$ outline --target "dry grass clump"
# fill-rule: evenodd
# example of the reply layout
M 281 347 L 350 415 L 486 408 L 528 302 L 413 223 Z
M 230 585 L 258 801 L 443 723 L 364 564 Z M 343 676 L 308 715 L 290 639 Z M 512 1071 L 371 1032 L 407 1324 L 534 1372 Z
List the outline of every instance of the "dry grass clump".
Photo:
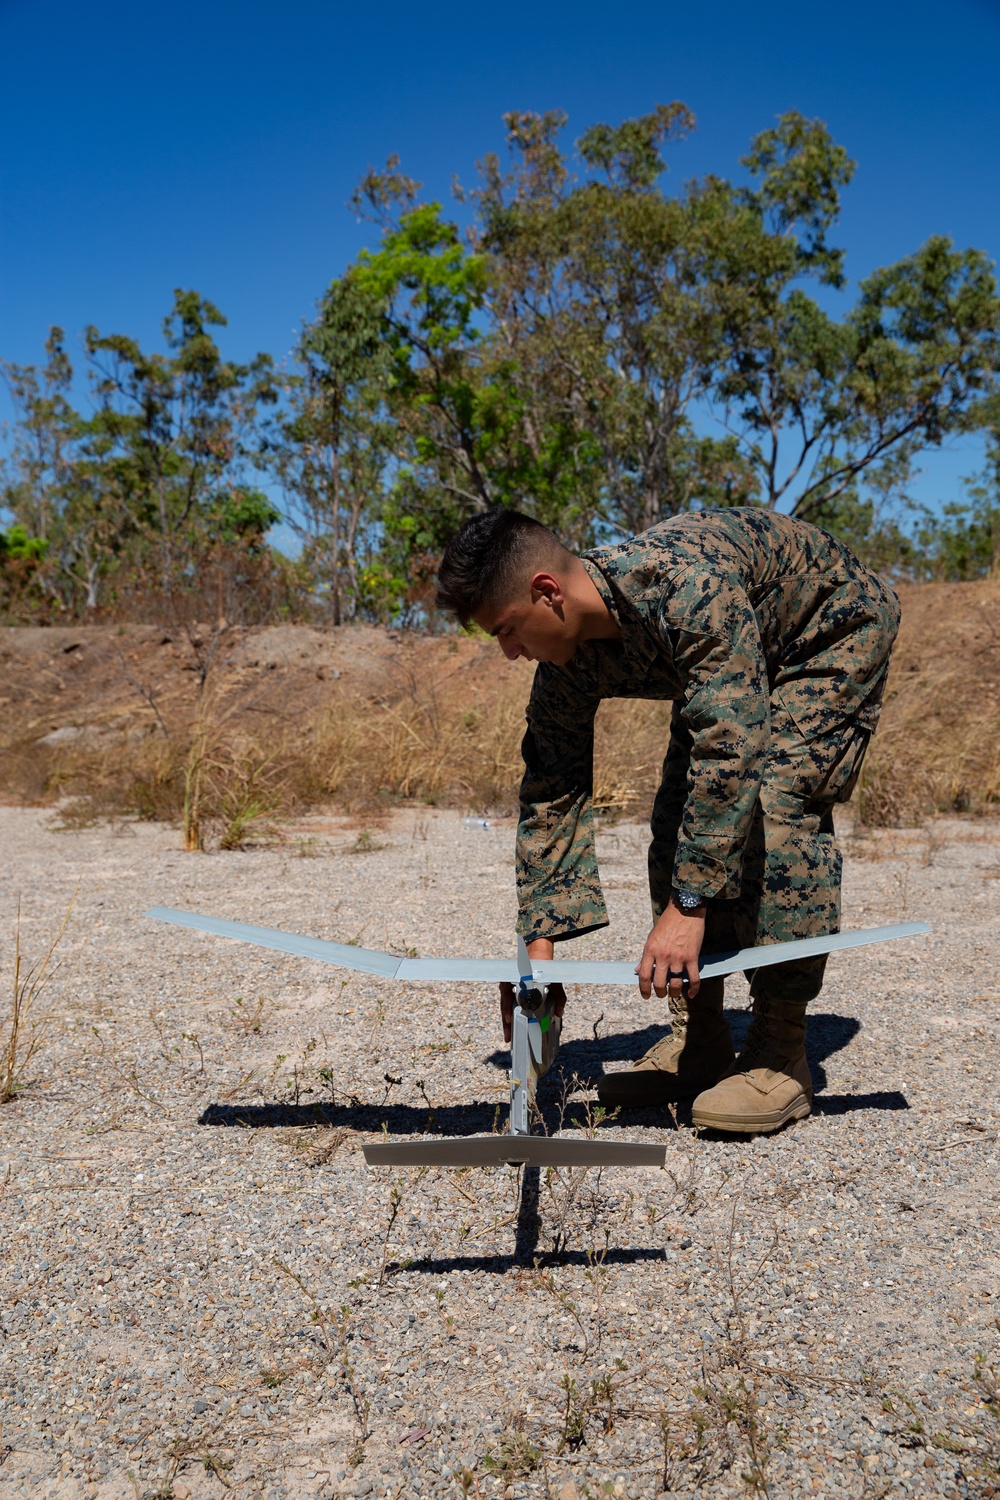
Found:
M 888 703 L 862 772 L 857 801 L 859 819 L 875 826 L 913 826 L 932 812 L 985 812 L 1000 802 L 1000 707 L 995 692 L 971 698 L 959 671 L 932 670 L 908 673 Z
M 891 666 L 883 718 L 865 764 L 858 795 L 858 812 L 861 820 L 879 826 L 911 826 L 933 812 L 985 812 L 1000 803 L 1000 582 L 987 580 L 975 584 L 925 585 L 902 590 L 903 623 Z
M 186 749 L 181 739 L 163 735 L 158 729 L 110 734 L 64 746 L 38 747 L 35 766 L 40 785 L 38 801 L 57 799 L 61 802 L 61 820 L 68 826 L 82 825 L 101 817 L 177 822 L 181 817 Z
M 153 820 L 182 824 L 187 849 L 201 850 L 210 842 L 230 850 L 277 835 L 276 818 L 292 808 L 286 787 L 288 767 L 275 763 L 272 749 L 240 731 L 228 739 L 200 722 L 168 737 L 158 730 L 107 737 L 100 744 L 75 746 L 48 752 L 45 782 L 46 798 L 60 798 L 60 822 L 67 827 L 84 826 L 100 818 Z
M 344 689 L 309 725 L 286 730 L 281 743 L 273 747 L 274 760 L 287 769 L 289 791 L 299 806 L 334 799 L 355 810 L 380 802 L 412 799 L 431 804 L 455 805 L 502 813 L 515 810 L 522 767 L 520 752 L 527 685 L 525 673 L 479 685 L 472 694 L 439 688 L 432 680 L 377 704 L 360 700 Z M 600 810 L 621 812 L 651 801 L 668 732 L 669 705 L 623 702 L 605 705 L 598 719 L 595 750 L 594 803 Z
M 130 723 L 59 744 L 22 747 L 21 794 L 34 801 L 60 799 L 62 820 L 70 826 L 103 818 L 153 819 L 182 825 L 187 848 L 236 848 L 276 836 L 283 817 L 331 802 L 363 816 L 409 800 L 500 815 L 515 811 L 521 770 L 520 744 L 530 680 L 529 670 L 497 671 L 481 660 L 458 672 L 444 657 L 438 669 L 399 668 L 376 696 L 362 684 L 331 683 L 319 702 L 304 707 L 272 696 L 264 709 L 220 688 L 191 702 L 186 714 L 176 710 L 168 729 L 138 712 Z M 934 811 L 983 811 L 1000 801 L 1000 705 L 994 692 L 970 693 L 960 668 L 896 671 L 879 730 L 867 756 L 857 798 L 859 820 L 874 826 L 912 826 Z M 605 813 L 643 815 L 651 805 L 669 735 L 669 703 L 611 699 L 600 707 L 595 735 L 594 806 Z
M 212 844 L 231 849 L 275 835 L 280 817 L 332 802 L 356 813 L 375 812 L 405 801 L 464 807 L 499 815 L 515 810 L 521 771 L 520 744 L 530 677 L 528 671 L 459 673 L 447 668 L 435 674 L 403 669 L 377 698 L 359 688 L 334 682 L 321 703 L 303 712 L 273 700 L 265 711 L 246 711 L 222 691 L 194 702 L 186 719 L 177 714 L 168 730 L 156 722 L 35 748 L 29 760 L 36 801 L 59 799 L 61 820 L 71 827 L 101 818 L 136 818 L 181 823 L 189 850 Z M 669 731 L 669 704 L 623 701 L 602 705 L 596 732 L 594 802 L 604 812 L 640 811 L 652 801 Z
M 532 669 L 525 662 L 503 663 L 492 642 L 403 634 L 361 626 L 327 634 L 301 626 L 242 632 L 222 622 L 178 632 L 66 633 L 5 643 L 10 711 L 0 731 L 0 770 L 8 796 L 27 802 L 60 801 L 66 822 L 132 817 L 180 823 L 189 850 L 215 844 L 229 849 L 276 835 L 282 817 L 331 802 L 356 815 L 374 815 L 403 800 L 502 814 L 514 811 L 521 772 L 520 746 Z M 1000 586 L 988 581 L 973 585 L 928 585 L 904 591 L 903 627 L 892 665 L 882 722 L 866 761 L 857 803 L 860 821 L 879 826 L 916 824 L 933 811 L 984 811 L 1000 801 Z M 669 703 L 610 699 L 597 714 L 593 803 L 605 813 L 641 815 L 649 809 L 669 737 Z
M 476 683 L 470 692 L 432 677 L 422 682 L 413 677 L 375 701 L 339 685 L 326 706 L 304 725 L 286 727 L 275 755 L 289 770 L 290 787 L 300 804 L 335 799 L 354 809 L 388 801 L 412 799 L 434 804 L 454 801 L 493 810 L 508 810 L 519 773 L 519 746 L 523 725 L 523 702 L 505 678 L 498 684 Z
M 15 943 L 11 998 L 8 1011 L 0 1021 L 0 1104 L 12 1103 L 19 1095 L 27 1082 L 28 1070 L 44 1043 L 46 1018 L 39 1014 L 38 1003 L 42 992 L 51 974 L 53 956 L 64 934 L 72 913 L 73 901 L 69 904 L 58 930 L 41 959 L 32 965 L 25 967 L 21 947 L 21 907 L 18 899 L 15 922 Z

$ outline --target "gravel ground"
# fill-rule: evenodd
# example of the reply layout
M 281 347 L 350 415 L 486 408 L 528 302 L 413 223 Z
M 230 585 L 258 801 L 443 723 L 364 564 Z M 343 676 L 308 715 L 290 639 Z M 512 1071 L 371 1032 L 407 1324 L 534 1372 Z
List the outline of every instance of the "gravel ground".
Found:
M 1 1494 L 41 1496 L 559 1496 L 863 1496 L 1000 1494 L 1000 1407 L 990 1405 L 991 1365 L 998 1360 L 997 968 L 1000 824 L 955 819 L 918 831 L 846 839 L 845 926 L 927 916 L 933 936 L 836 957 L 810 1027 L 816 1113 L 774 1139 L 711 1140 L 654 1111 L 596 1125 L 604 1132 L 667 1142 L 667 1169 L 560 1174 L 523 1184 L 517 1172 L 368 1171 L 359 1147 L 373 1135 L 470 1132 L 504 1124 L 505 1077 L 491 994 L 464 987 L 400 987 L 143 920 L 154 902 L 422 955 L 508 952 L 514 915 L 510 824 L 473 832 L 452 812 L 403 812 L 377 831 L 317 818 L 291 832 L 286 845 L 245 853 L 183 855 L 175 831 L 151 826 L 59 832 L 46 812 L 1 809 L 4 965 L 12 974 L 16 899 L 21 895 L 21 953 L 37 959 L 78 891 L 55 973 L 38 1009 L 47 1018 L 26 1091 L 0 1111 Z M 549 1129 L 586 1127 L 593 1097 L 586 1081 L 640 1054 L 662 1033 L 662 1005 L 620 992 L 572 994 L 558 1076 L 545 1081 L 542 1101 Z M 643 830 L 619 823 L 600 838 L 613 927 L 576 945 L 592 957 L 637 955 L 647 927 Z M 730 986 L 733 1029 L 746 1029 L 743 979 Z

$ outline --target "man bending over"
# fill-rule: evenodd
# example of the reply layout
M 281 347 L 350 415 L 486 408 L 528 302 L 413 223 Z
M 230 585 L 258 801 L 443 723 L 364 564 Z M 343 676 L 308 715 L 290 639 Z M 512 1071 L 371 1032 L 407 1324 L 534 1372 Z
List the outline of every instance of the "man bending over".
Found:
M 591 802 L 594 719 L 602 698 L 672 699 L 671 729 L 652 815 L 648 870 L 654 922 L 637 968 L 640 993 L 667 998 L 673 1030 L 631 1069 L 604 1077 L 597 1092 L 607 1106 L 646 1106 L 692 1098 L 695 1125 L 739 1132 L 769 1132 L 810 1113 L 812 1086 L 805 1053 L 805 1007 L 821 990 L 825 956 L 767 967 L 750 974 L 753 1015 L 745 1047 L 737 1060 L 723 1010 L 723 978 L 699 981 L 699 953 L 831 934 L 839 927 L 841 858 L 834 836 L 833 806 L 849 799 L 878 718 L 900 608 L 895 593 L 836 539 L 815 526 L 763 509 L 728 509 L 678 515 L 625 542 L 574 556 L 549 530 L 525 515 L 497 507 L 466 521 L 445 550 L 438 577 L 438 605 L 495 636 L 506 657 L 538 662 L 528 706 L 517 842 L 518 928 L 533 958 L 551 958 L 554 944 L 608 924 L 596 860 Z M 500 997 L 507 1037 L 514 1001 L 508 985 Z

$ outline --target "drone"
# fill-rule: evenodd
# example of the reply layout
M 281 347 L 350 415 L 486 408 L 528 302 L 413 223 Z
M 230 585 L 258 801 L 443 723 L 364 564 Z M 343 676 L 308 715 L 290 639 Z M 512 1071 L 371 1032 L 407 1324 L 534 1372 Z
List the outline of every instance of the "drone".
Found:
M 506 1164 L 539 1167 L 664 1166 L 666 1149 L 663 1144 L 531 1134 L 537 1084 L 553 1066 L 558 1051 L 562 1024 L 548 986 L 560 984 L 635 985 L 637 968 L 632 962 L 531 959 L 520 936 L 513 959 L 449 958 L 413 958 L 158 906 L 144 913 L 149 918 L 362 973 L 403 981 L 434 982 L 511 983 L 515 989 L 511 1051 L 509 1123 L 507 1133 L 364 1144 L 365 1161 L 372 1166 L 490 1167 Z M 910 922 L 748 948 L 707 957 L 700 964 L 700 978 L 709 978 L 922 934 L 932 930 L 926 922 Z

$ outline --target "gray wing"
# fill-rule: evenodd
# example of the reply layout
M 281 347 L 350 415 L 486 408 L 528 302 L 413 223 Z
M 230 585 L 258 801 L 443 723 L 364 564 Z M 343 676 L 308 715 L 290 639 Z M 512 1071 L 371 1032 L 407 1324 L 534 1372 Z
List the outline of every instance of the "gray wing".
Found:
M 154 907 L 146 913 L 149 918 L 365 973 L 406 980 L 437 981 L 510 982 L 517 986 L 520 978 L 518 960 L 402 958 L 392 954 L 162 907 Z M 706 978 L 929 932 L 929 923 L 914 922 L 740 950 L 734 953 L 708 956 L 701 965 L 701 976 Z M 531 973 L 537 983 L 636 984 L 635 963 L 625 962 L 550 960 L 531 962 Z
M 451 959 L 409 959 L 377 950 L 368 950 L 349 944 L 341 944 L 286 932 L 163 907 L 155 907 L 144 913 L 147 917 L 195 930 L 236 940 L 364 973 L 412 980 L 500 982 L 504 980 L 518 984 L 518 966 L 515 960 Z
M 924 922 L 912 922 L 738 950 L 731 953 L 706 956 L 700 966 L 700 977 L 708 978 L 901 938 L 930 932 L 930 925 Z M 573 983 L 632 984 L 636 982 L 636 964 L 626 962 L 593 962 L 566 960 L 538 961 L 532 964 L 534 977 L 540 983 Z

